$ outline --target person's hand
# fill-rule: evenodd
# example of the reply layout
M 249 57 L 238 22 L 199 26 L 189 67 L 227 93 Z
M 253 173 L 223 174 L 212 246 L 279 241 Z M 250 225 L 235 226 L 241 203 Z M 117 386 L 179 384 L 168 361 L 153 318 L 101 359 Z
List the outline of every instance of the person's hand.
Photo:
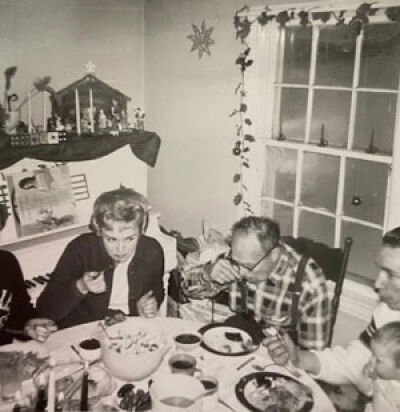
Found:
M 278 334 L 274 335 L 268 335 L 263 341 L 263 345 L 267 347 L 270 356 L 274 363 L 283 366 L 287 365 L 290 360 L 296 365 L 298 362 L 298 349 L 290 338 L 287 333 L 283 333 L 282 335 Z
M 228 260 L 222 258 L 217 261 L 213 266 L 209 275 L 212 281 L 221 284 L 225 284 L 234 282 L 240 279 L 240 275 L 238 270 L 232 266 Z
M 54 332 L 58 329 L 56 325 L 52 320 L 44 318 L 32 318 L 25 324 L 24 331 L 26 335 L 37 341 L 42 342 L 46 341 L 50 334 Z
M 157 306 L 157 301 L 155 297 L 153 296 L 153 292 L 154 291 L 150 290 L 138 300 L 137 305 L 137 310 L 139 314 L 139 316 L 147 318 L 151 318 L 155 317 L 158 309 Z
M 87 294 L 88 292 L 96 294 L 100 294 L 106 291 L 106 285 L 104 277 L 104 272 L 87 272 L 77 281 L 76 285 L 79 291 L 83 294 Z

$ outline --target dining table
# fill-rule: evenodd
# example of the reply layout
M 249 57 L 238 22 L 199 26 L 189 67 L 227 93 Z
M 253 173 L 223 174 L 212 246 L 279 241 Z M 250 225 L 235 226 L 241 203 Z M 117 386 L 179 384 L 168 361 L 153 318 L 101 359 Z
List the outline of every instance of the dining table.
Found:
M 222 355 L 209 350 L 206 346 L 202 345 L 189 352 L 197 359 L 197 366 L 203 374 L 215 377 L 219 384 L 218 391 L 213 400 L 204 398 L 202 402 L 202 411 L 223 412 L 233 411 L 240 412 L 250 410 L 238 399 L 236 387 L 239 381 L 245 376 L 255 372 L 265 365 L 267 371 L 293 377 L 290 369 L 273 364 L 266 348 L 262 345 L 240 356 Z M 26 352 L 31 351 L 38 351 L 44 354 L 50 355 L 54 362 L 60 364 L 75 363 L 79 365 L 80 359 L 71 346 L 79 344 L 82 340 L 98 336 L 99 322 L 91 322 L 60 330 L 54 333 L 43 344 L 33 341 L 17 342 L 1 347 L 0 351 L 22 350 Z M 150 319 L 146 319 L 138 317 L 128 317 L 124 322 L 129 322 L 133 330 L 145 327 L 167 337 L 171 347 L 166 353 L 156 373 L 171 373 L 168 361 L 174 354 L 183 351 L 175 346 L 173 337 L 180 333 L 201 330 L 205 325 L 196 321 L 172 317 L 157 317 Z M 305 372 L 298 370 L 301 374 L 295 378 L 311 389 L 314 402 L 310 412 L 334 412 L 335 408 L 325 393 L 313 378 Z M 108 403 L 115 406 L 115 401 L 118 389 L 124 382 L 112 376 L 113 386 L 111 392 L 99 402 L 99 410 L 107 410 L 101 408 Z M 13 403 L 0 403 L 0 412 L 12 411 Z M 31 390 L 33 386 L 29 379 L 23 383 L 22 390 L 27 391 Z M 150 376 L 140 382 L 134 382 L 138 387 L 142 386 L 146 390 Z M 102 365 L 101 357 L 98 364 Z M 213 405 L 207 404 L 212 401 Z

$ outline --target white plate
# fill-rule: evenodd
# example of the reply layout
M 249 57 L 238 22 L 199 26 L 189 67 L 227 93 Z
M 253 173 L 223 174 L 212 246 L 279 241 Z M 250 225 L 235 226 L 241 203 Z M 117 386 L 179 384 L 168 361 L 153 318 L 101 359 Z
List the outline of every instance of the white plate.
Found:
M 220 354 L 229 355 L 233 356 L 248 353 L 251 351 L 242 346 L 244 342 L 253 342 L 252 337 L 246 332 L 241 329 L 234 327 L 222 325 L 214 325 L 216 326 L 211 326 L 203 332 L 203 345 L 205 348 Z M 233 334 L 234 336 L 239 338 L 240 334 L 240 340 L 233 340 L 229 338 L 229 334 Z

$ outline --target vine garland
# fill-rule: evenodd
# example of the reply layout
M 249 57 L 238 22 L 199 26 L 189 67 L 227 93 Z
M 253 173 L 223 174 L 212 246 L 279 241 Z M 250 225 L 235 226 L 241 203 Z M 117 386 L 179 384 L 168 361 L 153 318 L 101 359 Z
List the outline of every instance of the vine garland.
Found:
M 240 159 L 238 172 L 233 175 L 233 182 L 239 186 L 233 200 L 235 206 L 243 205 L 246 212 L 252 214 L 252 207 L 246 199 L 246 195 L 248 191 L 243 179 L 243 172 L 244 168 L 250 168 L 250 161 L 248 157 L 251 148 L 251 144 L 256 141 L 255 137 L 251 134 L 245 132 L 244 127 L 249 126 L 253 124 L 247 113 L 245 78 L 245 70 L 253 64 L 253 60 L 250 58 L 251 50 L 246 40 L 253 24 L 257 23 L 263 26 L 275 20 L 283 29 L 290 20 L 299 19 L 299 24 L 303 27 L 311 26 L 311 21 L 319 21 L 325 23 L 334 17 L 337 26 L 346 24 L 345 17 L 346 10 L 342 10 L 338 12 L 332 11 L 322 11 L 324 12 L 302 10 L 297 12 L 295 8 L 291 8 L 274 14 L 268 6 L 257 16 L 251 20 L 246 16 L 240 15 L 249 11 L 247 4 L 235 13 L 233 22 L 236 33 L 236 39 L 240 39 L 243 49 L 239 56 L 236 60 L 235 64 L 239 66 L 241 76 L 240 81 L 235 90 L 235 95 L 239 95 L 239 107 L 234 109 L 229 117 L 238 116 L 238 123 L 235 125 L 236 129 L 236 140 L 232 153 Z M 374 3 L 362 3 L 355 11 L 355 13 L 347 23 L 354 31 L 358 36 L 364 28 L 369 22 L 369 17 L 373 16 L 377 13 L 378 9 L 372 7 Z M 389 7 L 383 10 L 389 21 L 400 23 L 400 7 Z

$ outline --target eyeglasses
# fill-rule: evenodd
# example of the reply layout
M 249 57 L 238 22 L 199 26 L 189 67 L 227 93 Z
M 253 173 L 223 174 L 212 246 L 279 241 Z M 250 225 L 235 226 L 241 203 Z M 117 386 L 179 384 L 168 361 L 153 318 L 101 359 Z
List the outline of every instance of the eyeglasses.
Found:
M 244 265 L 232 258 L 232 251 L 231 249 L 226 257 L 225 255 L 225 259 L 229 261 L 229 263 L 240 271 L 241 268 L 246 270 L 247 273 L 253 272 L 261 263 L 263 260 L 267 258 L 276 247 L 275 245 L 274 247 L 270 248 L 254 265 L 250 266 Z

